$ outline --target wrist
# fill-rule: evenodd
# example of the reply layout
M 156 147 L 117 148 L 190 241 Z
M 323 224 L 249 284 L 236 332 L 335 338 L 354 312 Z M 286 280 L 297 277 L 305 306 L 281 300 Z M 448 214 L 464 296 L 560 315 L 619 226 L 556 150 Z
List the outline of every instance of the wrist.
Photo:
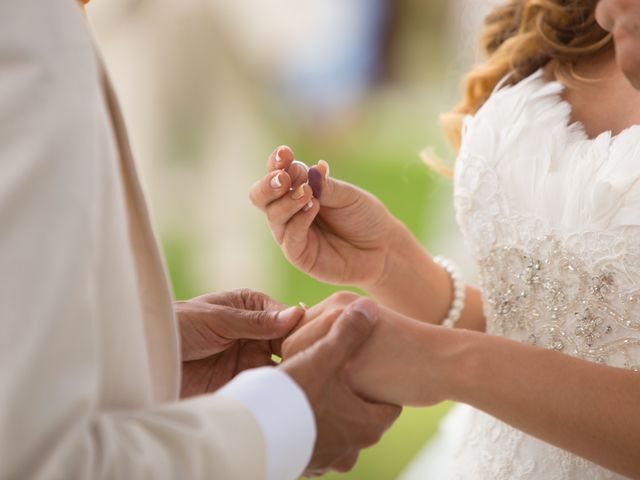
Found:
M 442 400 L 450 400 L 465 403 L 469 403 L 472 394 L 477 388 L 478 381 L 486 370 L 485 361 L 487 357 L 482 352 L 483 345 L 488 338 L 486 334 L 468 330 L 431 327 L 438 330 L 437 339 L 430 339 L 431 347 L 430 352 L 425 353 L 431 356 L 430 360 L 442 381 Z
M 366 292 L 373 296 L 383 304 L 412 318 L 438 324 L 445 318 L 450 308 L 453 296 L 450 276 L 445 270 L 434 262 L 425 249 L 409 230 L 401 222 L 397 221 L 398 226 L 389 240 L 389 247 L 386 254 L 383 272 L 376 281 L 368 285 L 361 286 Z
M 422 247 L 409 230 L 401 221 L 393 217 L 392 221 L 394 225 L 390 230 L 388 241 L 388 247 L 385 253 L 384 260 L 384 266 L 378 277 L 374 279 L 368 284 L 361 287 L 368 291 L 376 291 L 387 290 L 393 287 L 397 278 L 402 274 L 408 272 L 412 260 L 417 260 L 426 255 Z

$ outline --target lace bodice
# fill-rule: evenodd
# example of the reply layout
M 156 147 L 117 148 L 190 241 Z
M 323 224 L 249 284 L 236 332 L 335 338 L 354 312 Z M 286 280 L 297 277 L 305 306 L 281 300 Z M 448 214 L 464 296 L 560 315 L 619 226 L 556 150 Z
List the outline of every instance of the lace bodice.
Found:
M 580 124 L 570 124 L 570 105 L 561 99 L 562 86 L 557 82 L 545 82 L 540 71 L 515 86 L 498 89 L 474 117 L 465 118 L 462 145 L 456 167 L 454 196 L 457 219 L 467 243 L 478 264 L 488 332 L 604 364 L 636 370 L 640 370 L 640 126 L 630 127 L 614 137 L 609 132 L 589 140 Z M 584 479 L 619 478 L 612 473 L 514 429 L 477 411 L 468 427 L 467 440 L 458 451 L 459 478 L 536 479 Z

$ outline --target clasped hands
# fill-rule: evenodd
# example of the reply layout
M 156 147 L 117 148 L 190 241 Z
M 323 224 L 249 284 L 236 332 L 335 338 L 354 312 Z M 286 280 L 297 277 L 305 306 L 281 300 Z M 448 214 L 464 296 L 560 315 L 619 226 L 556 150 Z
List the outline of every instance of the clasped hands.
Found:
M 280 366 L 305 392 L 315 414 L 318 435 L 312 458 L 305 475 L 319 475 L 329 470 L 348 471 L 354 466 L 360 450 L 376 443 L 398 416 L 401 408 L 386 402 L 378 402 L 356 388 L 353 380 L 361 374 L 351 365 L 367 343 L 377 336 L 375 332 L 379 330 L 378 307 L 372 302 L 347 293 L 335 295 L 306 312 L 298 307 L 288 308 L 263 294 L 249 290 L 215 293 L 174 304 L 180 332 L 183 363 L 181 393 L 183 397 L 213 392 L 244 370 L 264 366 L 275 366 L 272 354 L 285 358 Z M 374 372 L 362 372 L 365 379 Z
M 293 150 L 281 146 L 268 157 L 269 174 L 254 185 L 250 193 L 251 201 L 265 213 L 274 236 L 290 263 L 317 279 L 333 283 L 358 286 L 380 298 L 397 311 L 380 306 L 351 293 L 336 294 L 305 312 L 298 307 L 289 308 L 259 293 L 246 290 L 204 296 L 175 305 L 182 335 L 183 371 L 182 394 L 187 396 L 214 391 L 243 370 L 273 364 L 272 354 L 285 358 L 280 367 L 304 390 L 315 414 L 318 433 L 314 454 L 305 474 L 319 474 L 331 469 L 347 472 L 355 463 L 360 450 L 375 443 L 401 412 L 397 405 L 432 405 L 447 398 L 456 399 L 453 378 L 458 375 L 450 356 L 461 348 L 457 332 L 417 321 L 402 314 L 417 318 L 427 310 L 434 310 L 433 317 L 444 307 L 433 304 L 437 299 L 443 304 L 437 282 L 427 281 L 423 287 L 434 290 L 428 301 L 412 306 L 415 296 L 424 297 L 424 288 L 411 290 L 413 284 L 423 285 L 422 278 L 414 279 L 414 264 L 427 255 L 407 229 L 372 195 L 350 184 L 331 178 L 325 161 L 309 169 L 294 161 Z M 433 278 L 447 274 L 425 267 Z M 400 295 L 399 288 L 414 291 L 414 295 Z

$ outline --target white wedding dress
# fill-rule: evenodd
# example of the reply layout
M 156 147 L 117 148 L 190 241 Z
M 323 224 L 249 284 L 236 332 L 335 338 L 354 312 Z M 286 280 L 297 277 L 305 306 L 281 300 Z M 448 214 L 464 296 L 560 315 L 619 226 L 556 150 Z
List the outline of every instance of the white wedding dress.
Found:
M 570 105 L 561 98 L 563 87 L 557 82 L 547 82 L 539 71 L 518 84 L 497 89 L 476 115 L 465 119 L 462 145 L 456 166 L 454 199 L 458 223 L 478 266 L 489 333 L 615 367 L 640 370 L 640 125 L 630 127 L 614 137 L 608 132 L 589 140 L 581 124 L 570 124 Z M 439 436 L 402 476 L 402 480 L 513 480 L 526 479 L 579 480 L 623 478 L 603 468 L 524 433 L 480 411 L 462 405 L 455 408 L 443 422 Z M 606 414 L 594 408 L 593 415 Z

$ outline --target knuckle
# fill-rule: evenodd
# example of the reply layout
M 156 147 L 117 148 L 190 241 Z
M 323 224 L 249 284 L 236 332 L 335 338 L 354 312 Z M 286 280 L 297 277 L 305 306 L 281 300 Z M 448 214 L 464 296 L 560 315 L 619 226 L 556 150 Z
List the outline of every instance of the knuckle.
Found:
M 253 290 L 249 288 L 241 288 L 237 290 L 239 298 L 241 298 L 245 309 L 252 310 L 264 310 L 266 305 L 271 301 L 270 297 L 260 292 Z
M 272 313 L 262 310 L 258 310 L 260 311 L 255 311 L 251 317 L 251 323 L 258 329 L 267 329 L 271 327 L 273 315 Z
M 368 447 L 372 446 L 376 444 L 381 440 L 383 432 L 381 431 L 372 431 L 365 435 L 365 436 L 363 440 L 364 446 Z
M 358 459 L 358 452 L 350 454 L 346 457 L 340 460 L 340 461 L 333 465 L 333 469 L 338 472 L 342 473 L 346 473 L 352 470 L 356 464 Z
M 398 419 L 402 413 L 403 410 L 401 406 L 394 406 L 392 405 L 387 408 L 389 408 L 388 417 L 391 423 Z
M 249 199 L 254 206 L 259 206 L 260 204 L 259 184 L 257 183 L 250 188 L 249 193 Z
M 339 307 L 341 308 L 335 308 L 331 309 L 328 313 L 322 320 L 322 321 L 324 325 L 327 329 L 331 327 L 342 314 L 344 311 L 344 307 Z
M 238 288 L 231 291 L 231 293 L 232 293 L 239 296 L 244 298 L 244 297 L 249 295 L 252 291 L 248 288 L 244 287 L 240 288 Z
M 349 332 L 352 337 L 357 338 L 366 337 L 370 332 L 372 328 L 371 322 L 361 313 L 354 311 L 350 311 L 345 314 L 341 315 L 341 327 L 344 332 Z
M 351 303 L 359 298 L 357 294 L 347 291 L 340 291 L 333 294 L 331 298 L 334 303 L 339 304 L 345 306 Z
M 275 226 L 270 225 L 270 229 L 273 237 L 277 244 L 281 247 L 283 247 L 284 241 L 284 233 L 281 229 L 277 229 L 273 227 Z
M 250 289 L 246 288 L 240 288 L 233 290 L 230 292 L 233 298 L 234 298 L 238 299 L 243 306 L 246 306 L 247 304 L 250 300 L 253 293 Z
M 266 209 L 266 216 L 269 223 L 272 224 L 279 225 L 283 223 L 282 218 L 282 210 L 279 204 L 275 204 L 270 206 Z
M 384 434 L 398 417 L 401 411 L 400 407 L 390 406 L 384 406 L 380 405 L 374 409 L 366 423 L 368 427 L 363 433 L 362 441 L 365 448 L 378 443 Z
M 383 434 L 386 430 L 386 428 L 381 427 L 378 425 L 369 425 L 369 427 L 364 430 L 360 439 L 360 444 L 363 448 L 367 448 L 376 444 L 381 440 Z

